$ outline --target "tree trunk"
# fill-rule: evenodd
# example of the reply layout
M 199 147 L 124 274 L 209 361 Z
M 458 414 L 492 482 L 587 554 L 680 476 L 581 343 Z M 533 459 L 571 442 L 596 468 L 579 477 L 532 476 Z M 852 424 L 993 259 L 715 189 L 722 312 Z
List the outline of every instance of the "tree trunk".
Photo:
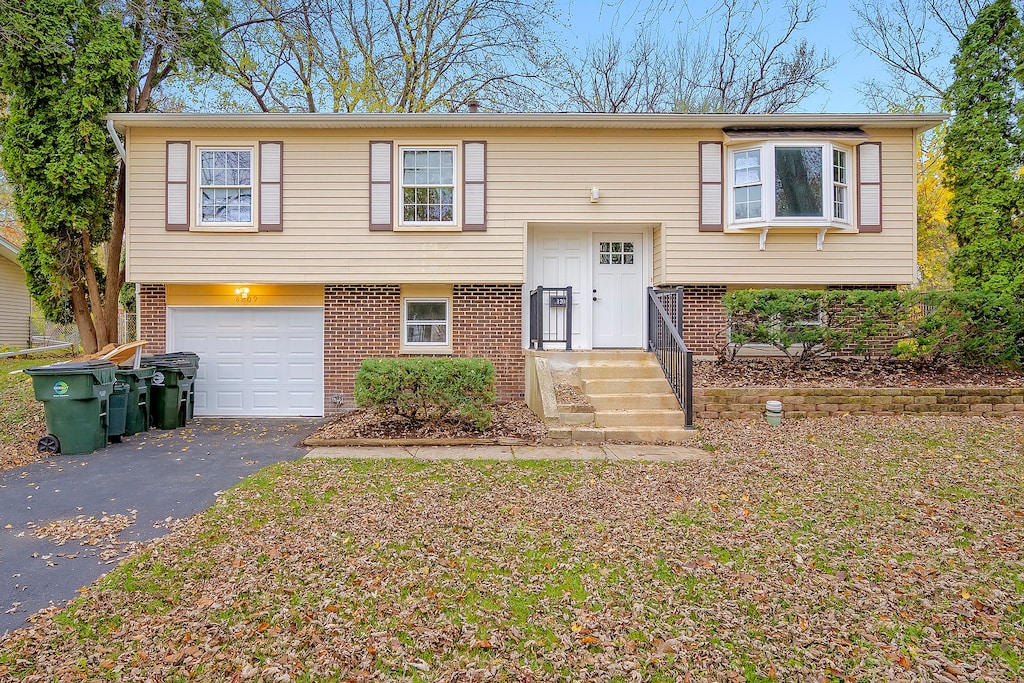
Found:
M 95 353 L 99 348 L 97 344 L 96 332 L 91 318 L 86 292 L 81 282 L 72 284 L 71 292 L 72 310 L 79 333 L 83 352 L 87 354 Z
M 122 257 L 126 218 L 126 183 L 124 166 L 121 162 L 119 169 L 110 239 L 107 246 L 106 283 L 102 308 L 102 320 L 100 324 L 105 328 L 107 338 L 114 342 L 118 342 L 118 321 L 120 292 L 125 280 L 125 272 Z

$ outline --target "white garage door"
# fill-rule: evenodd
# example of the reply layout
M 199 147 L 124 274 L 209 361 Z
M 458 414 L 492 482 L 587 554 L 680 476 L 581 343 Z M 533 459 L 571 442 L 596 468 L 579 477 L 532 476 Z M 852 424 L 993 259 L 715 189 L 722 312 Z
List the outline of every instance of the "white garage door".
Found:
M 168 351 L 193 351 L 201 357 L 195 385 L 195 414 L 207 416 L 323 416 L 323 308 L 275 308 L 168 307 Z

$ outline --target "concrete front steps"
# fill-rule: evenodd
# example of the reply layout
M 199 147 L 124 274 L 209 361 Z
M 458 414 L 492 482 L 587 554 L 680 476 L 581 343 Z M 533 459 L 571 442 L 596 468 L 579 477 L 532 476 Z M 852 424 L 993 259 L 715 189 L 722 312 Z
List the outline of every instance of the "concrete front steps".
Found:
M 654 355 L 640 351 L 578 351 L 574 352 L 535 352 L 534 360 L 542 374 L 547 370 L 563 380 L 574 377 L 590 405 L 573 405 L 557 404 L 554 410 L 545 410 L 545 417 L 549 423 L 548 439 L 554 443 L 597 443 L 607 441 L 650 443 L 654 442 L 685 443 L 694 440 L 697 431 L 683 429 L 685 417 Z

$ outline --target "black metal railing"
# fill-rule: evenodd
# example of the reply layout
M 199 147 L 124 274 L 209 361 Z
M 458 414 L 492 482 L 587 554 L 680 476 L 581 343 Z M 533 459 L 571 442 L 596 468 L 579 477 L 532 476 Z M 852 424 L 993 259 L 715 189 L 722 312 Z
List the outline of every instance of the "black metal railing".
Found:
M 671 387 L 685 414 L 685 429 L 694 429 L 693 390 L 693 352 L 688 350 L 682 338 L 683 320 L 683 288 L 667 289 L 659 289 L 648 287 L 648 350 L 655 354 Z
M 563 344 L 566 351 L 572 350 L 572 287 L 550 288 L 540 286 L 530 292 L 530 349 L 544 350 L 544 344 Z

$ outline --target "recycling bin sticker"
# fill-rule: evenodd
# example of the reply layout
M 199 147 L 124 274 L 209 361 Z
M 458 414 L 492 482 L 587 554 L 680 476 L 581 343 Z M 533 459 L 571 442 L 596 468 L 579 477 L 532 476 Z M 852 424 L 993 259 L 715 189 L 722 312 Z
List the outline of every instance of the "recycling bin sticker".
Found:
M 55 396 L 64 396 L 68 393 L 69 389 L 69 385 L 64 381 L 57 381 L 53 386 L 53 391 Z
M 164 376 L 162 372 L 157 371 L 153 374 L 152 379 L 152 383 L 155 385 L 164 385 Z

